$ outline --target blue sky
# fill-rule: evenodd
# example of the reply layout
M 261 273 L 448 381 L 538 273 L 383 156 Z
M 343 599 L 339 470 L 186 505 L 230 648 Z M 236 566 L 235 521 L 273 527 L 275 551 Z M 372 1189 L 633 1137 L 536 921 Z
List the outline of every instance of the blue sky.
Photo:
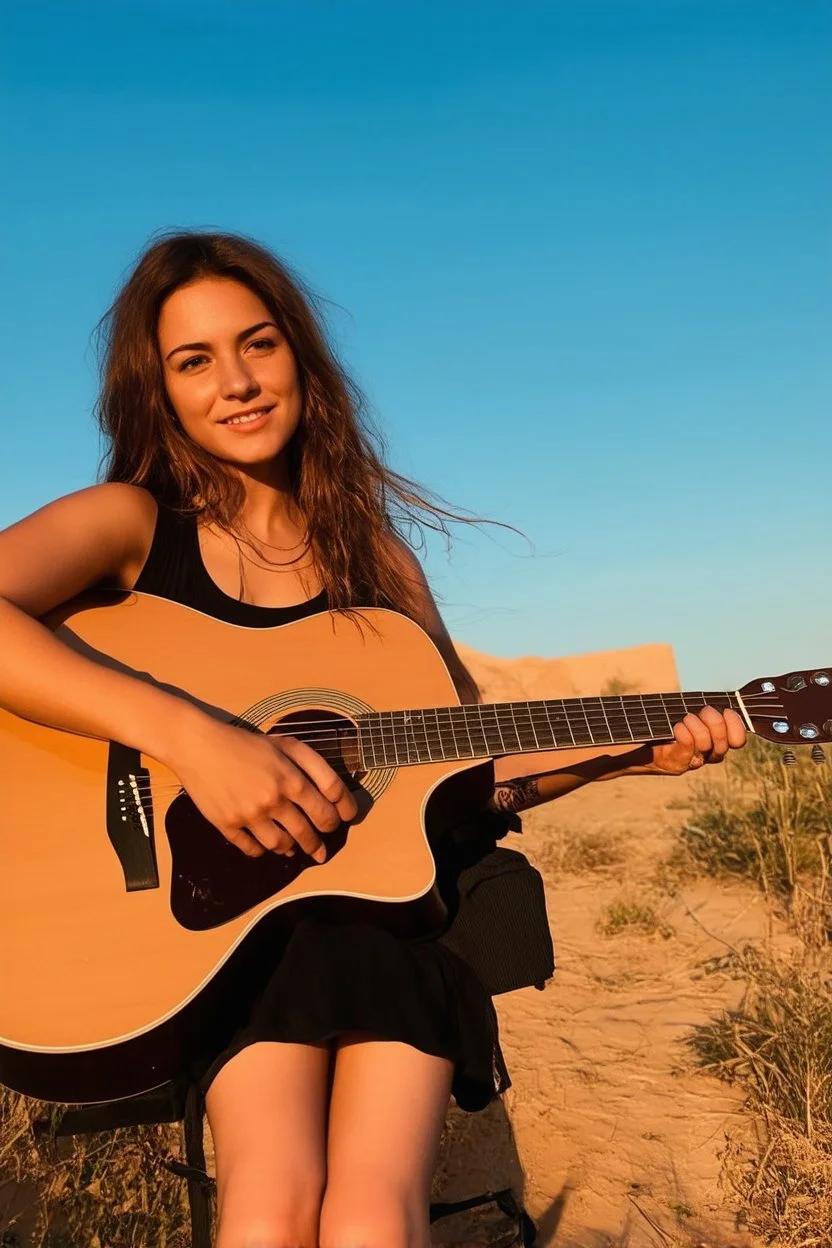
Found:
M 535 548 L 500 530 L 460 532 L 450 560 L 432 543 L 426 562 L 454 635 L 491 653 L 559 655 L 660 640 L 673 643 L 686 687 L 734 686 L 756 676 L 832 660 L 830 344 L 832 253 L 832 5 L 818 0 L 395 0 L 180 4 L 177 0 L 47 0 L 4 8 L 2 163 L 13 183 L 4 199 L 2 347 L 6 405 L 0 524 L 95 478 L 99 447 L 90 414 L 97 376 L 89 335 L 125 272 L 153 230 L 178 226 L 218 227 L 248 233 L 272 246 L 332 300 L 331 327 L 339 349 L 368 393 L 394 464 L 464 508 L 521 527 Z

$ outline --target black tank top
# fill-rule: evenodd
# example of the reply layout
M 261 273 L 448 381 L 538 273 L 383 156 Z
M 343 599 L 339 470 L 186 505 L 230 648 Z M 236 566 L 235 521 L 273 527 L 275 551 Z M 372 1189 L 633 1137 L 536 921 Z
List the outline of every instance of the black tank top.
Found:
M 194 514 L 185 516 L 159 503 L 157 521 L 151 546 L 145 563 L 133 588 L 138 591 L 169 599 L 226 622 L 247 627 L 269 627 L 294 621 L 328 609 L 328 598 L 325 590 L 309 600 L 286 607 L 267 607 L 239 601 L 223 592 L 211 578 L 203 562 L 198 537 L 197 518 Z
M 534 984 L 540 987 L 553 971 L 553 954 L 540 875 L 519 852 L 496 848 L 496 842 L 510 829 L 521 830 L 517 817 L 483 812 L 468 820 L 469 834 L 448 841 L 438 858 L 439 878 L 454 918 L 440 940 L 474 969 L 488 992 L 499 993 Z M 241 602 L 220 590 L 205 568 L 199 545 L 196 515 L 185 516 L 160 503 L 151 549 L 133 589 L 177 602 L 223 621 L 248 627 L 268 627 L 293 621 L 329 609 L 326 591 L 304 602 L 286 607 L 267 607 Z

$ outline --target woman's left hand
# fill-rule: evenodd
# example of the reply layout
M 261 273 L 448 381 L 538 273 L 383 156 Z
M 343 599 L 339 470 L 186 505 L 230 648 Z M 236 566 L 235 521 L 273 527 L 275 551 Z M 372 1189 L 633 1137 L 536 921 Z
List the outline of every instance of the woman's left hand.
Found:
M 747 733 L 743 720 L 737 712 L 729 709 L 723 713 L 707 705 L 699 714 L 689 713 L 673 727 L 674 742 L 646 746 L 653 754 L 645 769 L 654 774 L 678 775 L 698 769 L 707 764 L 722 762 L 730 749 L 740 748 L 746 743 Z

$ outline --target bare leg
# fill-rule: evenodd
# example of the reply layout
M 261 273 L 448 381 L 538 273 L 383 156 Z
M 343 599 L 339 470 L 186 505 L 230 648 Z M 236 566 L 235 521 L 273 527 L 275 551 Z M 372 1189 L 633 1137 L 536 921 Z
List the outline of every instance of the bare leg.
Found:
M 319 1215 L 326 1176 L 326 1108 L 330 1061 L 329 1046 L 261 1042 L 248 1047 L 224 1064 L 206 1094 L 206 1109 L 215 1145 L 219 1224 L 215 1248 L 270 1248 L 276 1244 L 290 1244 L 299 1248 L 317 1248 Z
M 328 1179 L 321 1212 L 319 1248 L 429 1248 L 429 1197 L 439 1140 L 448 1105 L 453 1067 L 450 1061 L 425 1054 L 403 1043 L 357 1037 L 343 1040 L 337 1048 L 330 1112 L 328 1148 Z

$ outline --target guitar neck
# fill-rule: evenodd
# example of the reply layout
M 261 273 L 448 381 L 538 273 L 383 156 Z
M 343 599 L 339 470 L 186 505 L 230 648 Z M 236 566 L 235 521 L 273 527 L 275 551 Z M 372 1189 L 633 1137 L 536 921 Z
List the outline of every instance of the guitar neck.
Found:
M 700 691 L 624 695 L 466 705 L 371 713 L 358 718 L 361 752 L 366 768 L 391 767 L 449 760 L 498 757 L 502 755 L 580 747 L 632 744 L 673 739 L 672 727 L 689 712 L 699 713 L 707 704 L 719 710 L 732 709 L 743 712 L 737 693 Z

